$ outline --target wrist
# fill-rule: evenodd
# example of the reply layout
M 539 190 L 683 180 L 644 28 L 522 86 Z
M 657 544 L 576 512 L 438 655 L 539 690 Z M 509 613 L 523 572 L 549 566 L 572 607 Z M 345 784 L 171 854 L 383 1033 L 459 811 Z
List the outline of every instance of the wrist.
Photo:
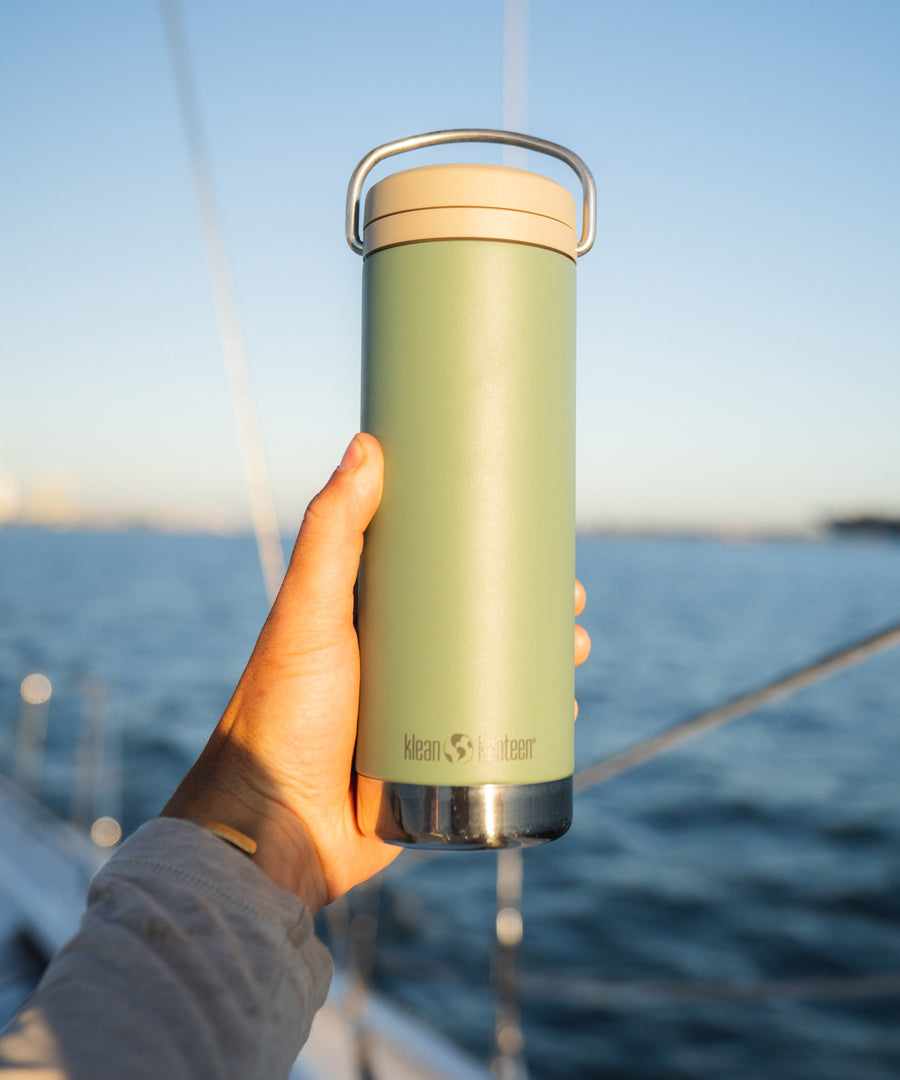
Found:
M 159 815 L 197 822 L 214 822 L 238 831 L 257 845 L 254 854 L 245 853 L 275 885 L 298 896 L 313 916 L 328 901 L 327 890 L 321 865 L 314 845 L 303 823 L 284 806 L 256 793 L 249 787 L 223 783 L 220 776 L 213 777 L 202 755 Z

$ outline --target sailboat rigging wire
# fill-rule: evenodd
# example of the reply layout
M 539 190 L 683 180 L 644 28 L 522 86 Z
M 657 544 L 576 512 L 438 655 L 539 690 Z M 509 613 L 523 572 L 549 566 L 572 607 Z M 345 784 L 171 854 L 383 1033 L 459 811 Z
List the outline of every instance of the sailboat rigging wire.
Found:
M 522 907 L 523 891 L 523 857 L 520 847 L 497 851 L 495 937 L 493 942 L 491 963 L 495 1004 L 494 1049 L 491 1072 L 499 1080 L 528 1080 L 529 1073 L 519 999 L 519 970 L 523 931 Z M 529 19 L 528 0 L 503 0 L 502 71 L 502 126 L 505 130 L 528 131 L 528 47 Z M 525 169 L 528 165 L 528 152 L 523 148 L 504 145 L 502 161 L 504 165 Z
M 492 953 L 492 968 L 495 1004 L 494 1040 L 496 1053 L 491 1065 L 492 1073 L 501 1080 L 527 1080 L 528 1072 L 519 1003 L 519 956 L 523 935 L 522 904 L 523 882 L 523 861 L 521 848 L 508 848 L 497 851 L 495 938 Z
M 896 623 L 851 645 L 827 655 L 760 688 L 698 715 L 599 763 L 575 772 L 574 791 L 578 793 L 649 762 L 690 740 L 791 695 L 900 644 L 900 623 Z
M 160 4 L 199 210 L 216 316 L 235 417 L 250 506 L 251 516 L 268 602 L 273 603 L 285 573 L 285 563 L 270 477 L 264 449 L 228 252 L 221 221 L 191 65 L 180 0 L 160 0 Z
M 528 128 L 528 105 L 529 5 L 528 0 L 503 0 L 503 53 L 502 66 L 503 80 L 502 103 L 502 128 L 508 131 L 526 132 Z M 523 148 L 504 146 L 502 160 L 504 165 L 524 169 L 528 168 L 528 151 Z
M 543 1000 L 591 1008 L 622 1009 L 637 1006 L 672 1003 L 735 1002 L 747 1003 L 776 1000 L 819 1001 L 857 1000 L 900 997 L 900 972 L 882 972 L 862 975 L 806 976 L 766 979 L 730 980 L 700 979 L 606 979 L 575 975 L 569 969 L 561 973 L 524 970 L 518 975 L 519 998 L 530 1000 Z M 428 966 L 401 951 L 387 947 L 379 950 L 376 968 L 382 974 L 455 986 L 466 986 L 470 977 L 465 966 L 454 962 L 429 961 Z
M 745 1002 L 779 1000 L 811 1001 L 850 1000 L 900 997 L 900 973 L 893 972 L 859 976 L 811 977 L 738 981 L 692 980 L 606 980 L 577 977 L 568 972 L 561 976 L 550 974 L 525 974 L 521 981 L 522 997 L 556 1000 L 585 1007 L 622 1009 L 633 1005 L 649 1005 L 653 1003 L 723 1001 Z

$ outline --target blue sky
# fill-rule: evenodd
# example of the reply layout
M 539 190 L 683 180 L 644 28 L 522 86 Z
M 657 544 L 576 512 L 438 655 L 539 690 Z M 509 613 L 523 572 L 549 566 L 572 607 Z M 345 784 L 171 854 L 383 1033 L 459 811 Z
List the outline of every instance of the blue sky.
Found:
M 688 527 L 802 527 L 833 513 L 900 512 L 900 6 L 891 0 L 620 0 L 616 3 L 530 0 L 528 116 L 532 133 L 572 146 L 594 169 L 599 193 L 598 241 L 579 267 L 578 506 L 581 525 Z M 0 183 L 0 467 L 26 503 L 53 489 L 92 513 L 190 516 L 245 521 L 247 501 L 209 287 L 199 222 L 159 9 L 153 1 L 0 3 L 0 123 L 4 149 Z M 423 130 L 502 124 L 502 0 L 321 4 L 183 0 L 185 20 L 280 516 L 291 529 L 358 424 L 360 263 L 342 240 L 346 182 L 358 159 L 375 144 Z M 530 164 L 569 184 L 564 168 Z M 430 151 L 409 164 L 449 159 Z

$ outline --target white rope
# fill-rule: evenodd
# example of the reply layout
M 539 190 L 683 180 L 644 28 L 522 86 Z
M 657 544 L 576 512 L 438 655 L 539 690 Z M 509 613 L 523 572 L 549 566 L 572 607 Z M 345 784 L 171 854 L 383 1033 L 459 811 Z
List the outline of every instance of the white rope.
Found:
M 271 604 L 274 600 L 285 572 L 285 563 L 271 483 L 262 438 L 230 263 L 218 206 L 198 101 L 191 69 L 189 53 L 179 0 L 160 0 L 166 38 L 170 54 L 198 204 L 216 316 L 235 417 L 250 506 L 251 516 L 267 598 Z

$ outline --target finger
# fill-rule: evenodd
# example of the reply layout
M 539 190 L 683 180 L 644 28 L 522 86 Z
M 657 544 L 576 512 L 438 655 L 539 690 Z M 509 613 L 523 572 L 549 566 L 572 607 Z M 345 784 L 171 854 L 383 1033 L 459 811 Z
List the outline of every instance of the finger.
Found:
M 585 662 L 590 654 L 591 648 L 591 641 L 588 633 L 581 625 L 575 625 L 574 632 L 574 659 L 575 667 Z
M 576 580 L 575 583 L 575 615 L 578 616 L 583 612 L 586 604 L 586 593 L 584 588 L 580 581 Z
M 383 482 L 384 461 L 380 445 L 372 435 L 358 433 L 347 447 L 341 463 L 324 487 L 308 506 L 294 549 L 279 599 L 281 604 L 295 600 L 302 602 L 305 611 L 332 612 L 335 618 L 342 619 L 352 614 L 352 596 L 363 544 L 363 535 L 380 502 Z
M 579 710 L 578 703 L 576 699 L 574 702 L 574 720 L 577 721 Z

